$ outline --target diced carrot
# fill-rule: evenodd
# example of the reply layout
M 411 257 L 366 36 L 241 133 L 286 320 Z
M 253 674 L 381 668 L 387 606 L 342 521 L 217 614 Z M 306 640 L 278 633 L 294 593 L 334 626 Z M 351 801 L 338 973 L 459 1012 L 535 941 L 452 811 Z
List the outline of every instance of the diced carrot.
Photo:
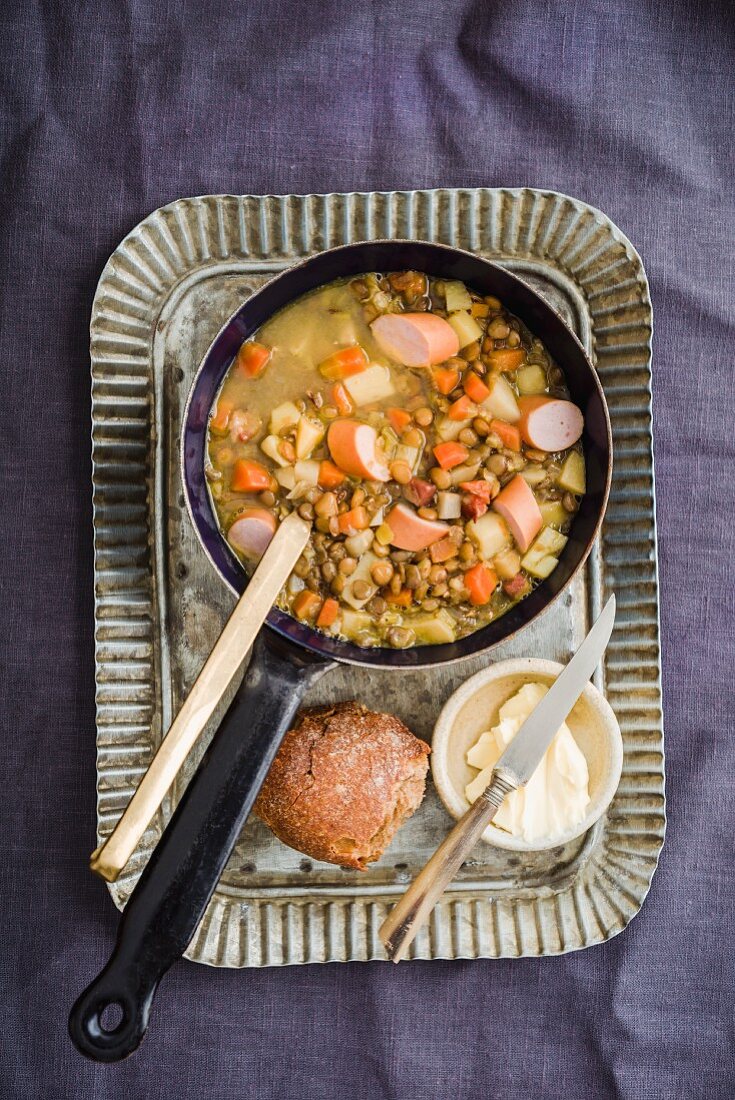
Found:
M 369 516 L 366 510 L 363 506 L 359 505 L 338 516 L 338 526 L 340 533 L 347 534 L 366 529 L 369 525 L 370 521 Z
M 520 452 L 521 448 L 521 437 L 519 429 L 516 426 L 499 419 L 494 419 L 490 421 L 490 429 L 499 436 L 506 448 L 515 451 Z
M 524 361 L 526 357 L 526 351 L 522 348 L 503 348 L 491 351 L 488 355 L 489 364 L 491 369 L 502 372 L 509 372 L 517 369 Z
M 435 367 L 431 371 L 434 384 L 439 392 L 444 395 L 448 395 L 457 386 L 460 376 L 459 371 L 455 369 Z
M 330 381 L 342 380 L 366 369 L 368 362 L 367 354 L 362 347 L 356 345 L 340 349 L 319 364 L 319 372 Z
M 342 416 L 349 416 L 353 411 L 353 405 L 346 389 L 340 382 L 331 387 L 330 393 L 332 402 Z
M 473 302 L 470 311 L 471 315 L 476 318 L 481 317 L 483 318 L 488 316 L 490 309 L 489 303 L 483 302 Z
M 472 400 L 465 394 L 451 405 L 448 410 L 448 417 L 453 420 L 458 421 L 468 420 L 475 415 L 476 408 Z
M 389 407 L 386 414 L 391 425 L 399 435 L 403 430 L 411 421 L 411 415 L 406 410 L 395 407 Z
M 234 407 L 234 402 L 220 399 L 217 405 L 215 413 L 210 420 L 210 427 L 217 432 L 223 433 L 227 431 L 230 416 Z
M 490 500 L 492 493 L 492 487 L 489 481 L 481 480 L 474 480 L 459 483 L 459 487 L 466 492 L 485 500 Z
M 438 463 L 443 469 L 448 470 L 463 463 L 466 459 L 469 453 L 468 448 L 462 444 L 454 441 L 447 441 L 434 446 L 433 451 Z
M 476 373 L 470 371 L 465 378 L 463 384 L 465 392 L 471 400 L 480 405 L 490 394 L 490 390 Z
M 488 603 L 498 583 L 498 577 L 494 571 L 482 563 L 478 563 L 464 573 L 464 583 L 470 594 L 470 602 L 475 606 L 481 606 Z
M 320 464 L 318 479 L 318 483 L 320 487 L 327 490 L 335 488 L 342 484 L 345 480 L 346 476 L 337 466 L 328 460 L 323 460 Z
M 325 600 L 316 620 L 317 627 L 328 627 L 334 624 L 337 618 L 339 611 L 339 606 L 338 601 L 330 597 Z
M 432 561 L 435 563 L 443 562 L 457 555 L 458 549 L 455 543 L 447 537 L 446 537 L 428 547 Z
M 391 592 L 385 596 L 386 601 L 392 605 L 406 608 L 410 606 L 413 600 L 413 594 L 411 589 L 404 588 L 397 595 Z
M 244 343 L 241 347 L 237 357 L 237 366 L 249 377 L 256 377 L 260 375 L 265 367 L 271 355 L 271 349 L 257 342 L 251 341 Z
M 295 596 L 292 605 L 292 611 L 296 617 L 303 620 L 314 619 L 321 605 L 321 601 L 318 595 L 308 589 L 304 589 Z
M 239 459 L 234 463 L 230 486 L 235 492 L 262 492 L 273 488 L 274 479 L 266 467 L 255 461 L 243 459 Z

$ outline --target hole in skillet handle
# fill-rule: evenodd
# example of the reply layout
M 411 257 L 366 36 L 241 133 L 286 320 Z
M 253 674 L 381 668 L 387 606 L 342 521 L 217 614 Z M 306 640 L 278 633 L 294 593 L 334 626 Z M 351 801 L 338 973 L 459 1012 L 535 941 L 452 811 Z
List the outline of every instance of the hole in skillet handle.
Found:
M 107 968 L 87 987 L 74 1004 L 69 1017 L 69 1034 L 76 1048 L 85 1056 L 97 1062 L 116 1062 L 130 1055 L 136 1050 L 146 1033 L 151 1007 L 158 981 L 143 990 L 136 990 L 118 974 L 113 966 Z
M 161 979 L 190 943 L 278 748 L 306 690 L 334 664 L 268 632 L 260 633 L 254 644 L 250 663 L 238 691 L 147 863 L 125 907 L 111 960 L 76 1002 L 69 1017 L 69 1034 L 79 1052 L 97 1062 L 116 1062 L 133 1053 L 146 1032 L 152 1000 Z M 104 1021 L 112 1003 L 122 1008 L 122 1018 L 113 1030 L 105 1030 Z

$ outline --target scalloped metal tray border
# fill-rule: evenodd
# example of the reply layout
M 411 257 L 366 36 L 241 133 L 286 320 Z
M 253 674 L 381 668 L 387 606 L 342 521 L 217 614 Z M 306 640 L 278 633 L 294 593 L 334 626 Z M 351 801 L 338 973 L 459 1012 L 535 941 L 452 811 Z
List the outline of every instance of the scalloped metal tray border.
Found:
M 651 406 L 651 304 L 643 264 L 629 241 L 606 216 L 581 201 L 549 191 L 493 189 L 449 190 L 295 196 L 208 196 L 178 200 L 146 217 L 120 244 L 105 267 L 95 295 L 91 323 L 98 811 L 98 838 L 106 837 L 135 789 L 175 705 L 176 658 L 168 641 L 166 594 L 175 567 L 165 540 L 177 529 L 186 541 L 185 522 L 171 501 L 161 453 L 174 439 L 176 424 L 163 421 L 168 366 L 156 338 L 171 319 L 187 288 L 216 274 L 262 279 L 304 256 L 336 244 L 383 237 L 422 238 L 458 245 L 507 265 L 546 293 L 571 322 L 595 359 L 609 402 L 615 446 L 615 469 L 608 515 L 581 592 L 575 589 L 577 637 L 609 591 L 616 591 L 619 618 L 604 666 L 604 686 L 623 730 L 625 754 L 621 784 L 610 811 L 575 852 L 535 880 L 469 872 L 444 898 L 412 948 L 413 958 L 519 957 L 562 953 L 603 942 L 621 931 L 640 909 L 650 885 L 666 831 Z M 362 885 L 358 879 L 276 879 L 271 883 L 223 878 L 187 953 L 194 961 L 233 967 L 385 958 L 376 930 L 407 879 L 399 866 L 388 880 Z M 149 830 L 123 878 L 109 888 L 116 904 L 123 906 L 176 801 L 178 789 Z M 191 679 L 202 651 L 182 677 Z M 466 665 L 459 680 L 476 670 Z

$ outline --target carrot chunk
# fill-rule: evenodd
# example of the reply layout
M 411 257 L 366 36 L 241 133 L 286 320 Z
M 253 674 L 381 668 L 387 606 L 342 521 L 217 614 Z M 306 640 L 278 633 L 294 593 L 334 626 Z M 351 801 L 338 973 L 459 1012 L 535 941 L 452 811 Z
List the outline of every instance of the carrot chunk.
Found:
M 391 592 L 385 596 L 386 601 L 392 605 L 406 608 L 410 606 L 413 600 L 413 594 L 411 589 L 404 588 L 397 595 Z
M 319 613 L 316 620 L 316 625 L 323 628 L 332 626 L 336 620 L 339 612 L 339 606 L 338 601 L 330 597 L 325 600 Z
M 338 526 L 340 533 L 347 534 L 366 529 L 369 525 L 370 520 L 366 509 L 363 506 L 359 505 L 338 516 Z
M 432 379 L 437 390 L 444 395 L 448 395 L 458 385 L 460 375 L 457 369 L 436 367 L 432 369 Z
M 490 369 L 502 372 L 509 372 L 517 369 L 524 361 L 526 357 L 526 351 L 522 348 L 504 348 L 491 351 L 488 356 Z
M 488 603 L 498 583 L 498 578 L 494 571 L 482 563 L 478 563 L 464 573 L 464 583 L 470 594 L 470 602 L 475 606 L 481 606 Z
M 411 422 L 411 415 L 406 410 L 395 407 L 391 407 L 387 409 L 387 416 L 390 423 L 394 430 L 399 434 L 403 431 L 406 426 Z
M 331 381 L 336 381 L 344 379 L 365 370 L 368 364 L 368 356 L 362 347 L 356 345 L 340 349 L 320 363 L 318 368 L 323 377 Z
M 457 421 L 463 421 L 472 418 L 475 414 L 475 406 L 470 397 L 465 394 L 450 406 L 447 414 L 450 419 Z
M 463 463 L 466 459 L 469 453 L 468 448 L 462 444 L 452 441 L 437 444 L 433 449 L 434 454 L 439 464 L 443 469 L 448 470 Z
M 464 380 L 463 385 L 465 392 L 472 401 L 479 404 L 485 401 L 490 394 L 490 390 L 477 374 L 470 371 Z
M 323 460 L 320 464 L 318 479 L 319 486 L 324 489 L 332 489 L 337 487 L 345 481 L 346 475 L 334 464 L 328 460 Z
M 501 439 L 505 447 L 516 452 L 520 452 L 521 448 L 521 437 L 519 429 L 516 426 L 499 419 L 494 419 L 490 421 L 490 427 Z
M 214 430 L 218 433 L 224 433 L 227 431 L 230 417 L 232 413 L 234 406 L 232 401 L 220 399 L 217 405 L 216 411 L 210 420 L 210 428 Z
M 274 479 L 268 470 L 258 462 L 239 458 L 234 464 L 231 480 L 231 489 L 237 492 L 261 492 L 273 488 Z
M 241 347 L 237 357 L 237 366 L 249 377 L 256 377 L 260 375 L 265 367 L 271 355 L 271 349 L 257 342 L 251 341 L 244 343 Z
M 342 416 L 349 416 L 353 411 L 353 404 L 345 387 L 340 383 L 335 383 L 330 392 L 331 400 L 334 405 Z
M 315 593 L 308 589 L 304 589 L 295 596 L 292 605 L 292 611 L 296 617 L 303 620 L 314 619 L 316 616 L 321 604 L 321 600 Z

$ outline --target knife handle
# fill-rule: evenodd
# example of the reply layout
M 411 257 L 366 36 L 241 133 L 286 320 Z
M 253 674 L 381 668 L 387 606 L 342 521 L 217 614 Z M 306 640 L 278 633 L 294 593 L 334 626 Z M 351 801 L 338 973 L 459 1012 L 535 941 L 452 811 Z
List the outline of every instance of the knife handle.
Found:
M 514 789 L 514 785 L 495 773 L 490 784 L 452 829 L 381 925 L 379 935 L 391 960 L 397 962 L 404 958 L 411 943 L 438 901 L 496 814 L 506 795 Z

